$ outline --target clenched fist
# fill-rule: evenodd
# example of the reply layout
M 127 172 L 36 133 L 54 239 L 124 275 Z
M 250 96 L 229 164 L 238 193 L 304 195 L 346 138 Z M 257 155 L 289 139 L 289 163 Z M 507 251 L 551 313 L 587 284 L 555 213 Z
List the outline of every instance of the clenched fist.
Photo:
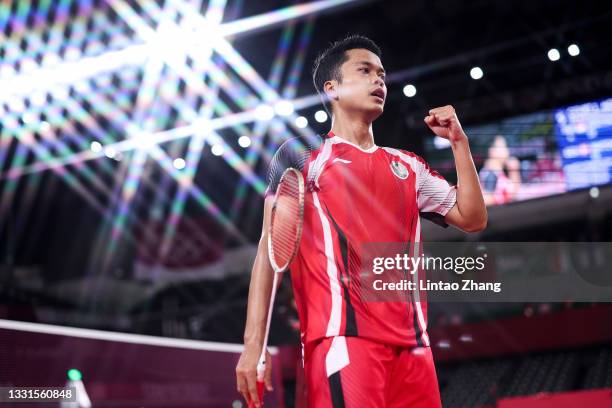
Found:
M 467 139 L 467 137 L 464 133 L 454 108 L 450 105 L 436 108 L 429 110 L 429 115 L 425 117 L 424 121 L 433 132 L 438 136 L 447 139 L 452 143 L 458 142 Z

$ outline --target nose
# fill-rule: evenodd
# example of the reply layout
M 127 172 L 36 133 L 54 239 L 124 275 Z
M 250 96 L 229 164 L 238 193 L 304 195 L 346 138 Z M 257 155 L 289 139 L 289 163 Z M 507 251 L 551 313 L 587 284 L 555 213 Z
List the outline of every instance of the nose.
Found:
M 375 84 L 380 85 L 378 86 L 384 87 L 385 83 L 383 79 L 379 76 L 377 75 L 375 78 Z

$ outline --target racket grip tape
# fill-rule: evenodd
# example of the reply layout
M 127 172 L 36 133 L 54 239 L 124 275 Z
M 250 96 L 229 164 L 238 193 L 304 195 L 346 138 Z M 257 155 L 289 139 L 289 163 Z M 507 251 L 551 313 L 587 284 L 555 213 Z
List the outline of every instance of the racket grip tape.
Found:
M 264 381 L 257 381 L 257 388 L 259 400 L 262 406 L 263 406 L 263 401 L 264 389 L 265 385 Z M 256 408 L 254 402 L 250 399 L 248 407 L 251 408 Z

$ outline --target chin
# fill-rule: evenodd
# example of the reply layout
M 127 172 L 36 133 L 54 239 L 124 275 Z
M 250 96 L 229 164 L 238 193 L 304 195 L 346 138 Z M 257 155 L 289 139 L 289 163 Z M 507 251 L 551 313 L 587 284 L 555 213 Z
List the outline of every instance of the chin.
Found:
M 384 106 L 382 105 L 376 105 L 376 106 L 367 110 L 369 115 L 370 116 L 372 121 L 373 121 L 379 117 L 384 111 Z

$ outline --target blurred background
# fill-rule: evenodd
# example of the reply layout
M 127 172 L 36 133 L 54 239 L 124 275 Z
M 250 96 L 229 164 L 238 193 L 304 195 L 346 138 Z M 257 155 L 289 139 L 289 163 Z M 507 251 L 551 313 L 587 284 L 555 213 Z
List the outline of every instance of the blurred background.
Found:
M 84 0 L 4 0 L 0 2 L 0 386 L 61 386 L 79 383 L 80 400 L 72 406 L 242 407 L 233 376 L 244 328 L 250 271 L 260 233 L 267 167 L 277 147 L 292 136 L 306 140 L 329 131 L 330 123 L 311 82 L 311 66 L 319 50 L 353 32 L 371 37 L 382 48 L 389 92 L 383 116 L 374 125 L 376 144 L 415 151 L 452 182 L 456 182 L 450 147 L 427 129 L 422 120 L 430 108 L 453 104 L 468 136 L 489 209 L 489 228 L 473 236 L 424 222 L 424 241 L 610 241 L 612 228 L 612 7 L 604 1 L 406 1 Z M 561 303 L 494 303 L 430 304 L 429 325 L 444 407 L 612 407 L 612 309 L 608 303 L 568 301 Z M 267 397 L 266 406 L 303 406 L 298 323 L 287 275 L 275 307 L 272 329 L 275 391 Z

